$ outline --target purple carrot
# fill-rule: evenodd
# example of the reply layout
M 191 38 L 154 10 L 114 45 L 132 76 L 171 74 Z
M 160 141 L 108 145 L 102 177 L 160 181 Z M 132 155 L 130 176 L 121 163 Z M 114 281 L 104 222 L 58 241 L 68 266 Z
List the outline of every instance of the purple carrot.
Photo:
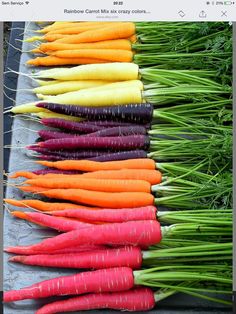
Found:
M 64 159 L 89 159 L 94 157 L 94 158 L 102 156 L 109 155 L 116 153 L 125 153 L 121 151 L 111 150 L 81 150 L 83 151 L 75 150 L 49 150 L 49 149 L 33 145 L 30 146 L 27 146 L 27 149 L 29 149 L 43 155 L 48 155 L 60 157 L 64 157 Z M 146 153 L 143 151 L 134 151 L 136 155 L 136 152 L 140 152 L 139 156 L 145 155 L 146 158 Z M 143 157 L 138 157 L 141 158 Z
M 97 126 L 93 124 L 88 124 L 84 122 L 83 123 L 65 120 L 66 119 L 52 118 L 44 118 L 39 121 L 44 125 L 49 127 L 60 128 L 58 129 L 68 130 L 72 132 L 74 131 L 85 134 L 88 133 L 95 132 L 103 129 L 103 127 L 101 126 Z
M 141 124 L 133 123 L 129 122 L 115 121 L 110 120 L 112 121 L 107 120 L 103 121 L 95 121 L 89 120 L 91 121 L 82 122 L 80 123 L 94 124 L 92 125 L 102 126 L 104 128 L 108 128 L 120 126 L 141 126 L 147 128 L 145 129 L 150 129 L 151 125 L 151 123 Z
M 37 104 L 37 106 L 57 113 L 61 113 L 73 116 L 85 118 L 89 120 L 106 120 L 121 121 L 139 123 L 145 124 L 146 123 L 151 122 L 153 114 L 153 107 L 150 103 L 140 104 L 135 104 L 123 105 L 100 107 L 88 107 L 73 105 L 64 105 L 52 103 L 45 103 L 44 102 Z
M 104 129 L 96 132 L 87 134 L 86 136 L 107 137 L 108 136 L 118 136 L 137 135 L 145 135 L 147 132 L 146 128 L 142 126 L 133 126 L 129 125 L 131 126 L 120 126 L 109 128 Z
M 68 154 L 67 156 L 57 155 L 49 155 L 51 154 L 45 155 L 41 154 L 37 156 L 35 156 L 42 160 L 54 161 L 71 160 L 80 160 L 84 159 L 103 162 L 108 161 L 123 160 L 139 158 L 147 158 L 147 154 L 145 151 L 141 150 L 135 150 L 131 151 L 124 151 L 112 153 L 96 152 L 96 157 L 87 157 L 79 156 L 79 154 L 82 155 L 80 151 L 78 155 L 74 154 Z
M 149 147 L 149 140 L 148 136 L 142 135 L 132 135 L 134 136 L 111 137 L 94 137 L 80 136 L 73 138 L 67 138 L 47 140 L 48 141 L 37 143 L 41 147 L 52 149 L 50 150 L 56 149 L 67 148 L 65 149 L 85 148 L 96 149 L 100 148 L 113 149 L 125 149 L 123 150 L 132 149 L 136 149 L 141 148 L 145 149 Z
M 79 134 L 74 134 L 61 132 L 57 131 L 47 130 L 40 130 L 39 132 L 38 130 L 38 135 L 44 140 L 54 139 L 67 138 L 72 138 L 76 136 L 79 136 Z
M 59 170 L 48 168 L 46 169 L 41 169 L 33 171 L 31 172 L 37 175 L 44 175 L 49 173 L 62 174 L 69 174 L 67 175 L 75 174 L 79 174 L 82 172 L 70 170 Z
M 106 161 L 125 160 L 130 159 L 143 158 L 147 158 L 147 154 L 145 151 L 141 150 L 135 150 L 131 151 L 117 152 L 115 153 L 107 154 L 95 157 L 89 158 L 89 160 L 105 162 Z
M 53 155 L 41 155 L 43 154 L 36 156 L 38 158 L 42 160 L 53 161 L 60 161 L 68 159 L 65 157 Z M 73 160 L 76 159 L 71 157 L 72 161 Z M 79 159 L 81 159 L 80 157 Z

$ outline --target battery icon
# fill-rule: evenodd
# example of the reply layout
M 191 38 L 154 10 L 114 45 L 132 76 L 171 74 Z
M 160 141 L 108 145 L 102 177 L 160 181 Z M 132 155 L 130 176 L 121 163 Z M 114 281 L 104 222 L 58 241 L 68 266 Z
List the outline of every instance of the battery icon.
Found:
M 231 1 L 224 1 L 224 5 L 232 5 L 234 3 Z

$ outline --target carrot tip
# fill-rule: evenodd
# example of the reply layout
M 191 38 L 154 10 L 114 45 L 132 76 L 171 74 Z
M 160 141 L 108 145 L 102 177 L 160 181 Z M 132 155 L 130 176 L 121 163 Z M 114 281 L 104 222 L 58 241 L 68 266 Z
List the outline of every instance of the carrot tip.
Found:
M 15 262 L 22 263 L 24 261 L 25 257 L 26 256 L 14 256 L 12 257 L 11 257 L 7 260 L 10 262 Z
M 6 247 L 8 248 L 4 248 L 4 252 L 10 253 L 14 253 L 15 249 L 15 247 Z
M 26 213 L 25 212 L 17 211 L 12 211 L 11 214 L 12 216 L 23 219 L 27 219 L 28 217 Z

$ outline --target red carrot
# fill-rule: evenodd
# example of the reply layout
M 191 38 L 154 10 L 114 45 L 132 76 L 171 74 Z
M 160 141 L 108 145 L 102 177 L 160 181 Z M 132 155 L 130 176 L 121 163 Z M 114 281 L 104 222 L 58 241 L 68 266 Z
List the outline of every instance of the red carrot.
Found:
M 64 276 L 52 279 L 46 280 L 28 287 L 18 290 L 13 290 L 5 292 L 3 298 L 4 302 L 10 302 L 22 300 L 27 299 L 35 299 L 59 295 L 82 294 L 92 292 L 97 293 L 101 291 L 107 292 L 114 291 L 123 291 L 131 289 L 134 285 L 134 280 L 132 268 L 124 267 L 118 268 L 112 268 L 92 271 L 90 272 L 84 272 L 77 274 L 68 276 Z
M 76 209 L 72 209 L 57 211 L 50 212 L 51 215 L 56 216 L 74 218 L 80 219 L 84 221 L 99 222 L 123 222 L 127 221 L 146 220 L 155 220 L 157 211 L 156 207 L 152 206 L 147 206 L 145 207 L 134 208 L 112 209 L 90 210 Z
M 90 224 L 70 219 L 62 219 L 44 214 L 40 213 L 29 212 L 15 211 L 14 211 L 10 213 L 15 217 L 17 217 L 40 225 L 43 226 L 55 229 L 62 232 L 66 232 L 83 228 L 87 228 L 92 226 L 94 225 Z
M 128 222 L 99 225 L 94 225 L 93 227 L 72 231 L 58 235 L 58 236 L 44 240 L 38 243 L 24 248 L 27 250 L 32 250 L 45 252 L 83 245 L 89 245 L 93 244 L 98 245 L 133 245 L 143 247 L 147 247 L 159 243 L 161 240 L 161 228 L 159 222 L 154 220 L 147 220 L 143 221 L 132 221 Z M 7 249 L 11 251 L 15 247 Z
M 76 297 L 70 298 L 66 300 L 56 301 L 49 304 L 45 305 L 35 313 L 38 314 L 51 314 L 63 312 L 80 311 L 86 310 L 105 309 L 111 309 L 123 311 L 135 311 L 135 312 L 151 310 L 155 305 L 155 300 L 153 291 L 149 288 L 138 287 L 131 290 L 118 292 L 106 293 L 87 294 L 83 296 Z
M 92 251 L 98 250 L 107 249 L 107 246 L 101 245 L 82 245 L 80 246 L 73 247 L 57 250 L 52 250 L 41 252 L 43 251 L 38 251 L 30 249 L 28 249 L 28 247 L 21 246 L 23 247 L 13 247 L 5 249 L 3 250 L 8 253 L 9 253 L 25 255 L 37 255 L 44 254 L 42 255 L 49 254 L 47 255 L 62 254 L 71 254 L 71 253 L 75 254 L 83 252 Z
M 128 247 L 102 249 L 100 250 L 83 252 L 79 253 L 65 254 L 43 255 L 17 256 L 11 257 L 8 261 L 16 262 L 28 265 L 51 267 L 73 268 L 84 269 L 99 269 L 115 267 L 129 267 L 133 269 L 140 269 L 142 262 L 142 253 L 140 248 L 131 246 L 126 246 Z

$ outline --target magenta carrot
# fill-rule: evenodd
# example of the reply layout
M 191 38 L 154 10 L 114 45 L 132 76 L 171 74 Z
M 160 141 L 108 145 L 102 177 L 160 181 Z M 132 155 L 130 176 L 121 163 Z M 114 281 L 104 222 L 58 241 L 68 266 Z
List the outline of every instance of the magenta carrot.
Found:
M 69 254 L 73 253 L 75 254 L 83 252 L 92 251 L 98 250 L 107 249 L 107 246 L 101 245 L 80 245 L 82 246 L 71 247 L 59 250 L 52 250 L 41 252 L 43 251 L 37 251 L 29 249 L 26 247 L 16 247 L 8 248 L 4 250 L 5 252 L 10 253 L 24 255 L 37 255 L 41 254 L 45 255 L 45 254 L 49 255 L 60 254 Z
M 38 266 L 53 267 L 69 268 L 86 269 L 99 269 L 115 267 L 129 267 L 133 269 L 140 269 L 142 262 L 142 253 L 140 248 L 131 246 L 127 246 L 128 247 L 102 249 L 94 251 L 90 251 L 78 253 L 65 254 L 43 255 L 17 256 L 11 257 L 8 261 L 16 262 L 28 265 Z
M 3 301 L 6 302 L 10 302 L 22 300 L 27 299 L 34 299 L 43 298 L 51 296 L 62 295 L 81 294 L 93 292 L 95 293 L 102 292 L 119 291 L 123 291 L 131 289 L 134 285 L 134 278 L 132 269 L 127 267 L 119 267 L 117 268 L 111 268 L 92 271 L 79 273 L 74 275 L 60 277 L 43 281 L 28 287 L 18 290 L 13 290 L 4 292 Z
M 75 138 L 73 137 L 78 136 L 78 134 L 65 133 L 63 132 L 47 130 L 40 130 L 39 132 L 38 130 L 38 135 L 44 140 L 56 139 L 67 138 Z
M 153 206 L 147 206 L 145 207 L 134 208 L 112 209 L 101 209 L 93 210 L 73 209 L 63 210 L 50 212 L 50 214 L 54 216 L 74 218 L 80 219 L 84 221 L 97 222 L 123 222 L 127 221 L 146 220 L 156 220 L 157 208 Z
M 55 229 L 62 232 L 66 232 L 82 228 L 87 228 L 92 226 L 94 225 L 90 224 L 70 219 L 61 219 L 57 217 L 53 217 L 45 214 L 40 213 L 30 212 L 14 211 L 10 213 L 15 217 L 17 217 L 40 225 L 43 226 Z
M 161 232 L 161 228 L 159 222 L 154 220 L 146 220 L 144 221 L 132 221 L 120 223 L 116 223 L 100 225 L 94 225 L 93 227 L 76 230 L 61 234 L 55 237 L 46 239 L 34 245 L 23 247 L 27 250 L 32 250 L 45 252 L 83 245 L 92 245 L 90 244 L 99 245 L 131 245 L 143 247 L 147 247 L 159 243 L 162 237 Z M 8 250 L 12 250 L 12 248 L 8 248 Z
M 105 293 L 87 294 L 83 296 L 74 297 L 66 300 L 56 301 L 43 306 L 43 307 L 36 312 L 36 314 L 53 314 L 62 312 L 81 311 L 85 310 L 106 309 L 113 309 L 115 310 L 135 312 L 151 310 L 155 305 L 155 296 L 153 292 L 150 288 L 138 287 L 131 290 L 118 292 Z

